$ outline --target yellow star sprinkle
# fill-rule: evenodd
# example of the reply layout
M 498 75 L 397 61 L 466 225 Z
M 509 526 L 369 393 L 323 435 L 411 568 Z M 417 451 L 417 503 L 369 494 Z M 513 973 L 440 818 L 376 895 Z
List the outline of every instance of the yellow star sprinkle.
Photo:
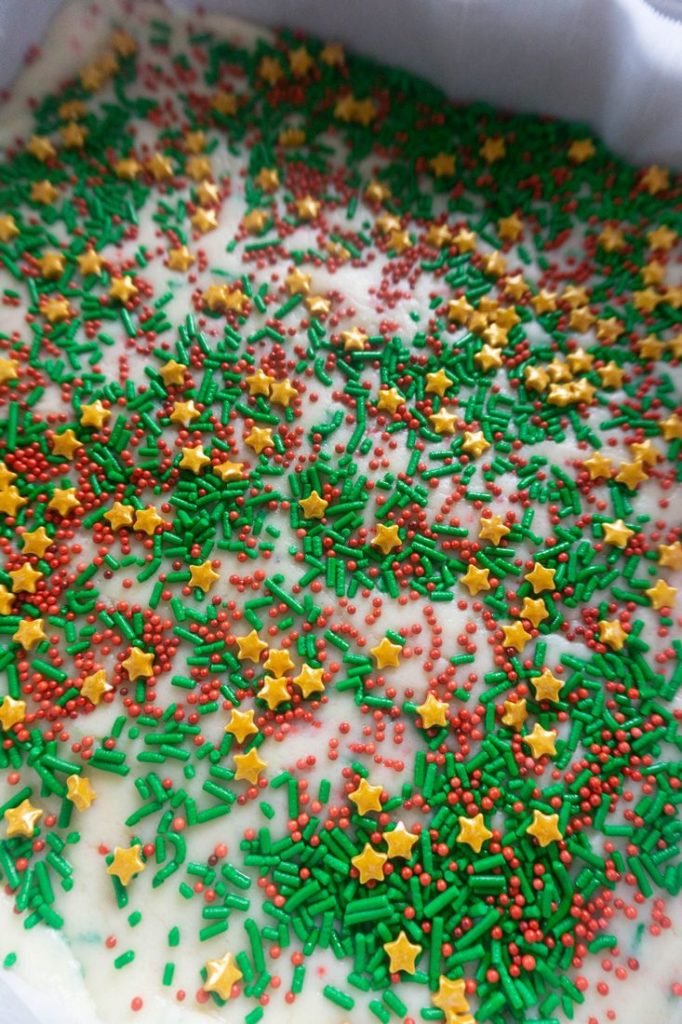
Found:
M 621 463 L 619 470 L 615 477 L 616 482 L 624 483 L 629 490 L 636 490 L 639 484 L 648 479 L 648 475 L 644 470 L 642 465 L 638 460 L 631 463 Z
M 258 728 L 254 721 L 254 711 L 251 709 L 245 712 L 241 712 L 236 709 L 232 709 L 230 721 L 225 727 L 225 732 L 233 735 L 239 744 L 243 744 L 246 739 L 250 736 L 258 733 Z
M 254 450 L 259 455 L 266 449 L 273 446 L 272 432 L 270 428 L 259 428 L 254 426 L 244 440 L 246 444 Z
M 53 494 L 48 504 L 48 508 L 57 510 L 61 516 L 65 516 L 79 506 L 79 502 L 77 497 L 75 488 L 54 488 Z
M 429 160 L 429 165 L 431 169 L 436 177 L 448 177 L 453 175 L 455 171 L 455 156 L 448 153 L 441 152 Z
M 51 446 L 53 454 L 60 455 L 69 460 L 72 460 L 76 451 L 83 445 L 70 428 L 61 433 L 53 435 L 51 439 Z
M 122 663 L 122 667 L 125 668 L 129 678 L 133 681 L 139 678 L 150 678 L 153 674 L 154 654 L 142 651 L 138 646 L 132 646 L 127 657 Z
M 526 595 L 520 613 L 520 618 L 529 620 L 536 629 L 542 621 L 550 616 L 542 599 L 532 599 Z
M 527 717 L 527 708 L 525 698 L 517 701 L 505 701 L 503 706 L 506 712 L 502 717 L 502 723 L 507 726 L 519 732 Z
M 437 992 L 432 994 L 431 998 L 434 1005 L 443 1011 L 446 1019 L 446 1024 L 462 1024 L 458 1015 L 468 1013 L 469 1005 L 465 994 L 466 990 L 466 983 L 464 979 L 450 980 L 442 974 L 439 979 L 439 987 Z
M 607 457 L 602 455 L 597 451 L 588 459 L 584 460 L 583 465 L 588 469 L 591 480 L 602 478 L 608 479 L 611 475 L 612 469 L 612 460 Z
M 133 877 L 142 872 L 146 866 L 145 862 L 142 858 L 140 845 L 135 844 L 128 848 L 115 847 L 113 859 L 106 869 L 108 874 L 117 878 L 124 887 L 128 886 Z
M 605 541 L 619 548 L 625 548 L 630 538 L 634 535 L 635 531 L 627 527 L 621 518 L 609 523 L 603 523 L 604 537 Z
M 255 663 L 259 662 L 263 651 L 267 649 L 268 645 L 260 639 L 254 628 L 251 632 L 244 636 L 235 638 L 238 646 L 238 658 L 240 661 L 249 660 Z
M 0 584 L 0 615 L 11 615 L 14 601 L 14 595 L 8 592 L 5 586 Z
M 4 817 L 7 823 L 7 839 L 17 835 L 26 838 L 31 838 L 34 834 L 37 823 L 43 814 L 42 810 L 33 806 L 28 799 L 25 799 L 15 807 L 5 810 Z
M 383 869 L 388 859 L 387 854 L 379 852 L 373 849 L 370 843 L 366 843 L 362 853 L 350 859 L 352 864 L 358 871 L 360 876 L 359 880 L 361 884 L 365 884 L 370 881 L 382 881 L 384 877 Z
M 530 680 L 536 691 L 536 700 L 540 701 L 546 700 L 557 703 L 559 699 L 559 694 L 564 685 L 563 681 L 554 676 L 549 669 L 545 668 L 541 675 L 533 677 Z
M 264 373 L 260 366 L 254 374 L 244 378 L 246 384 L 247 384 L 250 396 L 262 395 L 268 397 L 270 394 L 272 386 L 275 382 L 274 378 Z
M 283 380 L 275 381 L 272 385 L 270 395 L 270 399 L 271 403 L 278 404 L 286 408 L 288 408 L 292 400 L 298 396 L 298 391 L 287 378 Z
M 469 454 L 477 458 L 485 451 L 491 447 L 490 443 L 486 440 L 482 432 L 474 432 L 464 431 L 464 440 L 462 444 L 462 449 Z
M 133 506 L 129 505 L 124 505 L 116 500 L 109 511 L 104 513 L 104 517 L 110 524 L 113 529 L 117 530 L 124 526 L 128 527 L 133 525 L 135 510 Z
M 570 144 L 568 151 L 568 158 L 574 163 L 581 164 L 595 155 L 596 151 L 594 144 L 590 138 L 575 140 Z
M 645 592 L 651 601 L 654 609 L 658 611 L 663 608 L 672 608 L 675 602 L 677 592 L 677 588 L 670 586 L 663 580 L 659 578 L 653 587 L 646 589 Z
M 157 370 L 167 388 L 170 385 L 181 385 L 184 383 L 187 370 L 187 366 L 173 359 L 169 359 L 165 364 Z
M 278 172 L 276 168 L 262 168 L 254 180 L 257 186 L 266 192 L 274 192 L 279 186 L 280 182 Z
M 679 540 L 674 543 L 667 545 L 659 545 L 658 550 L 660 557 L 660 565 L 666 567 L 671 568 L 675 570 L 682 569 L 682 544 Z
M 96 429 L 100 429 L 107 421 L 111 417 L 111 412 L 104 406 L 100 400 L 96 400 L 95 402 L 81 405 L 80 422 L 82 426 L 94 427 Z
M 142 510 L 136 510 L 134 525 L 135 530 L 144 532 L 149 536 L 154 534 L 158 526 L 163 525 L 163 520 L 156 510 L 153 506 L 149 506 Z
M 216 210 L 200 208 L 192 215 L 190 219 L 193 226 L 200 234 L 205 234 L 213 230 L 217 229 L 218 225 Z
M 470 846 L 475 853 L 479 853 L 483 844 L 491 838 L 493 833 L 486 827 L 482 813 L 478 813 L 472 819 L 464 816 L 459 816 L 460 831 L 457 837 L 457 841 Z
M 267 767 L 267 762 L 260 758 L 257 749 L 253 748 L 247 753 L 234 755 L 234 761 L 236 769 L 235 780 L 238 781 L 245 780 L 249 782 L 253 785 L 257 784 L 260 775 Z
M 194 447 L 182 447 L 182 457 L 179 463 L 179 468 L 189 470 L 196 475 L 200 474 L 203 468 L 211 462 L 210 458 L 206 455 L 202 446 L 200 445 Z
M 393 524 L 389 526 L 381 523 L 377 524 L 375 536 L 371 540 L 372 545 L 379 548 L 385 556 L 396 548 L 401 547 L 402 543 L 399 533 L 399 529 L 397 525 Z
M 555 740 L 557 735 L 555 730 L 545 730 L 536 721 L 532 733 L 522 737 L 522 742 L 531 748 L 532 754 L 535 759 L 545 755 L 552 756 L 556 753 Z
M 427 729 L 431 728 L 435 726 L 441 727 L 445 727 L 448 721 L 447 716 L 449 709 L 449 704 L 438 700 L 432 692 L 429 692 L 425 701 L 420 705 L 416 709 L 421 719 L 422 728 Z
M 51 545 L 53 541 L 47 533 L 44 527 L 40 526 L 32 531 L 26 531 L 21 535 L 22 549 L 25 554 L 33 554 L 42 558 L 47 550 Z
M 12 636 L 13 641 L 19 643 L 26 651 L 30 651 L 39 643 L 47 639 L 47 637 L 43 629 L 43 621 L 41 617 L 33 620 L 24 619 L 20 621 L 16 631 Z
M 665 420 L 660 421 L 659 425 L 663 436 L 666 441 L 674 440 L 682 438 L 682 418 L 675 413 Z
M 227 460 L 214 466 L 213 470 L 221 479 L 224 482 L 241 479 L 244 467 L 243 463 Z
M 450 435 L 454 433 L 458 417 L 454 414 L 449 412 L 443 407 L 436 413 L 430 414 L 428 418 L 436 433 L 441 435 L 445 434 Z
M 491 590 L 491 585 L 489 582 L 489 568 L 480 568 L 470 564 L 467 569 L 467 573 L 460 578 L 460 583 L 467 587 L 470 595 L 474 596 L 482 590 Z
M 31 594 L 36 593 L 36 585 L 43 575 L 40 571 L 34 570 L 30 563 L 26 563 L 18 569 L 9 571 L 8 574 L 12 581 L 12 592 L 15 593 L 25 592 Z
M 48 138 L 41 136 L 33 135 L 26 147 L 26 151 L 41 162 L 45 162 L 56 155 L 56 151 L 52 143 Z
M 527 632 L 521 622 L 517 621 L 510 625 L 506 625 L 502 627 L 504 638 L 503 642 L 505 647 L 510 647 L 514 649 L 518 652 L 522 652 L 527 644 L 532 638 L 531 634 Z
M 294 663 L 291 658 L 288 651 L 283 649 L 271 649 L 264 664 L 264 669 L 274 675 L 282 675 L 294 668 Z
M 58 279 L 63 273 L 65 264 L 63 254 L 58 252 L 48 252 L 41 257 L 38 261 L 41 276 L 47 279 Z
M 558 828 L 559 814 L 544 814 L 535 808 L 533 811 L 533 821 L 526 830 L 526 833 L 531 835 L 538 840 L 540 846 L 545 847 L 551 842 L 561 840 L 563 837 Z
M 220 577 L 218 573 L 214 571 L 210 561 L 207 560 L 198 565 L 190 565 L 190 571 L 191 577 L 189 586 L 199 588 L 206 594 L 213 585 Z
M 506 241 L 515 241 L 523 234 L 524 226 L 523 222 L 515 213 L 513 215 L 498 219 L 498 231 L 500 238 Z
M 206 977 L 203 987 L 206 992 L 215 992 L 222 1000 L 228 1000 L 231 996 L 234 985 L 243 978 L 242 973 L 236 965 L 232 954 L 228 952 L 222 958 L 209 960 L 205 965 Z
M 298 503 L 302 509 L 306 519 L 321 519 L 325 513 L 329 503 L 319 495 L 320 494 L 314 489 L 306 499 L 299 499 Z
M 409 974 L 414 974 L 416 970 L 416 960 L 422 951 L 422 946 L 410 943 L 404 930 L 400 930 L 397 940 L 384 943 L 383 948 L 389 957 L 389 973 L 394 974 L 403 971 Z
M 20 233 L 15 221 L 11 215 L 7 214 L 0 216 L 0 241 L 4 243 L 10 241 L 12 237 L 14 237 Z
M 325 687 L 322 680 L 323 668 L 313 668 L 304 662 L 300 673 L 292 681 L 301 689 L 303 696 L 307 698 L 312 694 L 324 691 Z
M 452 378 L 447 374 L 442 367 L 436 372 L 426 373 L 426 379 L 425 392 L 437 394 L 438 396 L 443 397 L 448 389 L 452 386 L 453 382 Z
M 309 195 L 298 200 L 294 203 L 298 217 L 302 220 L 307 221 L 314 220 L 318 215 L 321 203 Z
M 393 414 L 404 403 L 405 399 L 395 387 L 388 389 L 382 389 L 378 392 L 377 401 L 377 409 L 385 410 Z
M 540 593 L 546 590 L 555 590 L 554 582 L 555 570 L 546 567 L 537 561 L 532 570 L 526 574 L 524 578 L 531 584 L 534 593 Z
M 412 849 L 414 845 L 418 840 L 418 836 L 409 832 L 402 821 L 399 821 L 396 826 L 392 831 L 385 831 L 382 836 L 388 847 L 387 854 L 389 859 L 398 858 L 409 860 L 412 854 Z
M 627 635 L 619 621 L 615 620 L 601 620 L 598 624 L 599 638 L 601 642 L 608 645 L 614 650 L 621 650 L 626 642 Z
M 380 798 L 383 791 L 381 786 L 371 786 L 364 777 L 360 782 L 358 788 L 349 794 L 349 798 L 356 806 L 358 815 L 364 816 L 371 811 L 381 812 L 382 806 Z
M 138 289 L 130 276 L 127 275 L 113 280 L 109 289 L 109 296 L 119 301 L 124 304 L 130 301 L 134 296 L 138 294 Z
M 296 267 L 286 278 L 285 283 L 288 294 L 292 296 L 300 294 L 306 295 L 310 293 L 312 277 Z
M 46 205 L 50 205 L 54 202 L 58 195 L 58 191 L 49 180 L 45 180 L 32 183 L 30 194 L 30 200 Z
M 24 701 L 14 699 L 7 694 L 3 699 L 0 705 L 0 723 L 4 731 L 7 732 L 15 725 L 24 721 L 26 712 L 26 705 Z
M 169 269 L 181 272 L 186 272 L 195 261 L 195 257 L 185 244 L 171 249 L 168 253 L 168 265 Z
M 80 776 L 76 774 L 72 774 L 66 778 L 67 788 L 67 798 L 73 803 L 77 810 L 81 812 L 89 808 L 92 803 L 96 798 L 96 794 L 88 778 Z
M 52 297 L 41 303 L 41 310 L 43 314 L 50 323 L 59 323 L 67 321 L 72 316 L 68 300 L 56 297 Z
M 90 700 L 93 705 L 97 705 L 104 694 L 111 691 L 114 688 L 107 682 L 106 673 L 102 668 L 94 673 L 84 678 L 81 684 L 80 691 L 83 696 Z
M 340 336 L 346 351 L 360 351 L 364 350 L 368 335 L 360 327 L 352 327 L 351 329 L 342 331 Z
M 288 689 L 288 679 L 283 676 L 276 677 L 269 676 L 264 679 L 262 688 L 258 691 L 257 695 L 259 699 L 265 702 L 270 710 L 274 710 L 281 704 L 291 700 L 291 695 Z
M 194 404 L 193 399 L 186 402 L 175 402 L 169 418 L 171 422 L 180 424 L 185 427 L 189 426 L 192 422 L 199 418 L 201 414 Z
M 382 669 L 386 667 L 397 667 L 400 663 L 400 657 L 402 650 L 401 646 L 392 642 L 385 636 L 376 647 L 371 648 L 371 652 L 375 659 L 377 668 Z
M 488 518 L 481 519 L 479 534 L 479 539 L 490 540 L 497 546 L 502 538 L 510 532 L 510 528 L 504 524 L 499 516 L 496 514 Z

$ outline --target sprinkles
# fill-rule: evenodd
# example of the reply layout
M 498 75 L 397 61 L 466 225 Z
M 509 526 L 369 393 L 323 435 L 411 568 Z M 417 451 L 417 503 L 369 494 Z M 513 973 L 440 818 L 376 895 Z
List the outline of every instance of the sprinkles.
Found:
M 650 911 L 657 930 L 671 926 L 663 903 L 682 889 L 678 710 L 682 663 L 675 575 L 682 570 L 682 537 L 672 498 L 681 478 L 682 425 L 679 244 L 682 182 L 664 168 L 630 169 L 578 126 L 450 104 L 424 82 L 289 33 L 244 42 L 141 17 L 134 36 L 119 28 L 81 74 L 32 104 L 32 131 L 9 146 L 1 172 L 0 281 L 5 316 L 0 334 L 0 651 L 1 878 L 24 927 L 69 928 L 66 894 L 84 884 L 81 856 L 97 859 L 131 946 L 156 891 L 171 889 L 188 909 L 163 939 L 163 969 L 129 1005 L 143 1015 L 144 999 L 190 978 L 173 998 L 237 1004 L 254 1024 L 316 984 L 326 1002 L 353 1019 L 505 1024 L 571 1019 L 590 984 L 580 971 L 596 953 L 621 956 L 610 922 Z M 146 960 L 142 943 L 110 958 L 122 980 Z M 97 816 L 116 791 L 134 808 L 122 821 Z M 339 966 L 329 981 L 315 970 L 317 954 Z M 202 960 L 187 951 L 189 932 L 206 950 Z

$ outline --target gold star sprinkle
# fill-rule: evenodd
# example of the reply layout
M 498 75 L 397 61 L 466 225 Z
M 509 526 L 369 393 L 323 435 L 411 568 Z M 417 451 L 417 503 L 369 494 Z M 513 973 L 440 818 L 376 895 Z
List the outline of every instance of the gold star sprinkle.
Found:
M 429 165 L 433 173 L 437 177 L 449 177 L 455 174 L 455 156 L 452 154 L 441 152 L 429 160 Z
M 648 479 L 648 475 L 639 461 L 636 460 L 631 463 L 622 462 L 615 477 L 616 482 L 625 484 L 628 489 L 632 491 L 637 489 L 638 485 L 642 482 Z
M 505 701 L 503 705 L 505 712 L 502 718 L 502 723 L 508 727 L 512 728 L 519 732 L 527 717 L 527 703 L 525 699 L 521 699 L 517 701 Z
M 671 609 L 674 605 L 677 592 L 677 588 L 670 586 L 663 580 L 659 578 L 653 586 L 644 591 L 651 601 L 654 609 L 658 611 L 663 608 L 667 608 Z
M 592 480 L 601 478 L 606 479 L 610 478 L 612 470 L 612 460 L 596 451 L 589 459 L 584 460 L 583 465 L 587 468 Z
M 138 293 L 138 289 L 130 276 L 126 275 L 113 280 L 109 289 L 109 296 L 119 301 L 124 304 L 128 302 Z
M 459 1016 L 468 1012 L 469 1006 L 466 996 L 466 983 L 464 979 L 450 980 L 442 974 L 439 979 L 438 991 L 432 994 L 431 998 L 434 1005 L 443 1011 L 446 1020 L 444 1024 L 463 1024 Z
M 614 650 L 621 650 L 626 642 L 627 635 L 619 621 L 615 620 L 601 620 L 598 624 L 599 639 L 603 643 L 608 645 Z
M 171 249 L 168 253 L 168 268 L 180 272 L 186 272 L 195 261 L 195 256 L 189 250 L 185 244 Z
M 162 525 L 164 521 L 153 506 L 149 506 L 142 510 L 136 510 L 135 514 L 134 527 L 137 531 L 145 532 L 148 536 L 152 536 L 158 527 Z
M 284 649 L 271 649 L 264 664 L 264 669 L 270 673 L 277 676 L 282 675 L 294 668 L 294 663 L 291 658 L 288 651 Z
M 399 407 L 404 403 L 405 399 L 395 387 L 388 389 L 381 389 L 378 393 L 377 404 L 377 408 L 381 410 L 386 410 L 392 414 L 396 412 Z
M 489 568 L 480 568 L 470 563 L 466 572 L 460 579 L 460 583 L 467 587 L 470 595 L 474 596 L 482 590 L 491 590 L 491 585 L 489 582 Z
M 454 414 L 449 412 L 443 407 L 437 412 L 428 416 L 429 420 L 435 432 L 441 435 L 449 435 L 454 434 L 458 417 Z
M 206 977 L 203 987 L 206 992 L 215 992 L 221 999 L 226 1000 L 230 999 L 234 985 L 242 979 L 242 973 L 236 965 L 232 954 L 228 952 L 222 958 L 209 960 L 205 965 Z
M 547 700 L 556 703 L 559 701 L 559 694 L 564 685 L 563 681 L 554 676 L 549 669 L 545 668 L 540 676 L 531 677 L 531 682 L 535 689 L 536 693 L 536 700 L 540 701 Z
M 186 402 L 175 402 L 169 418 L 171 422 L 180 424 L 185 427 L 189 426 L 192 422 L 199 418 L 201 414 L 194 404 L 193 399 Z
M 33 135 L 26 147 L 26 151 L 41 162 L 45 162 L 56 155 L 56 151 L 53 145 L 49 139 L 43 136 Z
M 298 503 L 302 509 L 306 519 L 321 519 L 324 515 L 329 503 L 319 495 L 320 494 L 314 489 L 306 499 L 299 499 Z
M 555 730 L 545 730 L 536 721 L 532 733 L 522 737 L 522 742 L 527 745 L 531 749 L 533 757 L 537 759 L 545 755 L 552 756 L 556 754 L 555 740 L 557 735 Z
M 526 833 L 531 835 L 538 840 L 540 846 L 545 847 L 551 842 L 556 841 L 560 841 L 563 837 L 558 828 L 559 814 L 544 814 L 535 808 L 533 811 L 533 821 L 526 830 Z
M 138 646 L 132 646 L 129 651 L 128 656 L 122 663 L 131 681 L 141 678 L 150 678 L 153 674 L 154 654 L 142 651 Z
M 113 530 L 117 530 L 124 526 L 129 527 L 133 525 L 135 512 L 134 506 L 126 505 L 116 501 L 108 511 L 104 513 L 104 517 L 110 524 Z
M 541 599 L 533 599 L 527 596 L 524 599 L 522 607 L 520 611 L 520 618 L 529 620 L 536 629 L 542 621 L 549 617 L 549 613 L 546 608 L 544 601 Z
M 267 762 L 260 758 L 257 749 L 253 748 L 247 753 L 234 755 L 234 761 L 236 769 L 235 778 L 236 781 L 246 780 L 253 785 L 257 784 L 260 775 L 267 767 Z
M 452 379 L 442 367 L 436 372 L 426 373 L 426 379 L 425 392 L 436 394 L 442 398 L 453 383 Z
M 590 138 L 575 140 L 570 144 L 568 151 L 568 157 L 574 164 L 581 164 L 595 155 L 596 151 L 594 144 Z
M 268 645 L 260 639 L 255 629 L 248 634 L 242 637 L 235 637 L 238 648 L 238 657 L 239 661 L 248 660 L 258 663 L 260 660 L 262 652 L 267 649 Z
M 287 378 L 283 380 L 275 381 L 272 385 L 270 395 L 270 399 L 271 403 L 280 405 L 285 408 L 288 408 L 292 400 L 298 396 L 298 391 Z
M 23 553 L 37 555 L 41 559 L 53 542 L 51 537 L 47 533 L 44 527 L 40 526 L 32 531 L 26 531 L 21 535 L 22 549 Z
M 43 574 L 39 571 L 34 569 L 29 563 L 26 563 L 16 570 L 10 570 L 8 574 L 12 582 L 12 591 L 14 594 L 24 592 L 31 594 L 36 593 L 36 584 L 41 579 Z
M 276 168 L 262 168 L 254 180 L 257 186 L 264 191 L 270 193 L 276 191 L 280 184 L 278 172 Z
M 245 712 L 241 712 L 234 708 L 231 712 L 230 720 L 225 727 L 225 732 L 233 735 L 239 744 L 243 744 L 248 737 L 258 733 L 258 728 L 254 721 L 254 711 L 251 709 Z
M 371 811 L 381 812 L 382 806 L 380 798 L 383 791 L 381 786 L 371 786 L 364 777 L 360 782 L 358 788 L 349 794 L 349 798 L 356 806 L 358 815 L 364 816 Z
M 43 629 L 43 622 L 42 618 L 31 620 L 25 619 L 20 621 L 16 631 L 12 636 L 13 641 L 19 643 L 26 651 L 30 651 L 39 643 L 47 639 L 47 637 Z
M 67 788 L 67 798 L 73 803 L 77 810 L 81 812 L 89 808 L 96 798 L 96 794 L 88 778 L 80 776 L 76 774 L 72 774 L 66 778 Z
M 416 960 L 422 951 L 422 946 L 410 943 L 404 930 L 400 930 L 398 938 L 390 942 L 383 943 L 383 948 L 389 957 L 389 973 L 394 974 L 402 971 L 408 974 L 414 974 L 416 970 Z
M 379 548 L 385 556 L 396 548 L 401 547 L 402 543 L 399 533 L 399 527 L 395 524 L 387 526 L 385 524 L 379 523 L 376 528 L 376 532 L 371 541 L 372 545 Z
M 387 854 L 389 859 L 400 858 L 408 860 L 411 858 L 413 845 L 418 841 L 418 836 L 409 832 L 402 821 L 399 821 L 394 829 L 383 833 L 382 838 L 386 843 L 388 849 Z
M 481 519 L 479 534 L 479 539 L 490 540 L 497 546 L 504 537 L 510 532 L 510 528 L 504 524 L 499 516 L 496 514 L 488 518 Z
M 477 458 L 485 451 L 491 447 L 490 443 L 487 441 L 482 432 L 474 432 L 464 431 L 464 440 L 462 444 L 462 449 L 469 454 Z
M 658 550 L 660 558 L 660 565 L 666 567 L 676 570 L 682 569 L 682 543 L 679 541 L 668 545 L 659 545 Z
M 309 195 L 298 200 L 294 203 L 298 217 L 304 221 L 309 221 L 313 220 L 318 216 L 321 203 Z
M 190 572 L 191 576 L 190 583 L 191 587 L 201 589 L 205 594 L 209 591 L 215 582 L 219 580 L 220 576 L 214 570 L 210 561 L 207 560 L 198 565 L 190 565 Z
M 486 162 L 493 163 L 503 158 L 506 154 L 505 140 L 500 136 L 486 138 L 484 143 L 480 150 L 480 154 Z
M 63 254 L 58 252 L 48 252 L 38 259 L 38 266 L 42 277 L 49 280 L 58 279 L 63 274 L 65 263 Z
M 24 721 L 26 712 L 26 705 L 24 701 L 17 700 L 8 695 L 6 695 L 0 704 L 0 724 L 6 733 L 15 725 Z
M 383 869 L 388 859 L 387 854 L 374 850 L 370 843 L 366 843 L 362 853 L 351 858 L 351 863 L 359 873 L 359 879 L 361 884 L 366 884 L 370 881 L 382 881 L 384 877 Z
M 432 692 L 429 692 L 425 701 L 420 705 L 415 707 L 421 719 L 422 728 L 427 729 L 431 728 L 435 726 L 442 727 L 447 726 L 449 706 L 446 702 L 439 701 Z
M 65 516 L 79 506 L 79 502 L 77 497 L 75 488 L 54 488 L 52 497 L 49 502 L 47 507 L 58 511 L 61 516 Z
M 61 433 L 53 435 L 50 442 L 52 451 L 56 455 L 60 455 L 69 460 L 73 460 L 75 452 L 83 445 L 70 428 Z
M 291 700 L 291 695 L 288 689 L 288 679 L 283 676 L 269 676 L 264 679 L 262 688 L 258 691 L 257 695 L 259 699 L 265 702 L 270 710 L 274 710 L 281 704 Z
M 527 644 L 532 638 L 531 634 L 527 632 L 521 622 L 517 621 L 510 625 L 506 625 L 502 627 L 504 638 L 503 642 L 505 647 L 510 647 L 518 652 L 522 652 Z
M 402 650 L 401 646 L 391 642 L 387 637 L 383 637 L 379 644 L 371 649 L 371 653 L 375 659 L 377 668 L 382 669 L 386 667 L 397 667 L 400 663 L 400 657 Z
M 603 523 L 602 525 L 604 532 L 604 540 L 608 543 L 622 549 L 626 547 L 629 540 L 635 533 L 635 531 L 627 527 L 621 518 L 609 523 Z
M 13 216 L 6 214 L 0 216 L 0 241 L 4 243 L 8 242 L 14 237 L 20 233 Z
M 470 846 L 475 853 L 479 853 L 484 843 L 492 837 L 493 833 L 486 827 L 482 813 L 478 813 L 472 818 L 461 816 L 459 817 L 460 831 L 457 837 L 457 841 Z
M 524 579 L 530 583 L 535 594 L 548 590 L 553 591 L 555 588 L 554 580 L 555 570 L 546 567 L 537 561 L 532 570 L 525 575 Z
M 239 462 L 234 462 L 227 460 L 219 464 L 213 466 L 214 473 L 220 477 L 223 482 L 241 479 L 243 474 L 244 464 Z
M 259 456 L 264 450 L 273 446 L 273 440 L 271 428 L 259 428 L 254 426 L 244 440 L 246 444 L 253 449 Z
M 304 697 L 308 698 L 311 694 L 316 693 L 323 692 L 325 688 L 322 678 L 323 672 L 323 668 L 313 668 L 304 662 L 300 673 L 293 678 L 293 682 L 300 688 Z
M 33 806 L 28 799 L 25 799 L 15 807 L 5 810 L 4 815 L 7 825 L 7 839 L 18 835 L 29 839 L 34 835 L 36 826 L 43 814 L 42 810 Z
M 101 429 L 110 417 L 112 413 L 102 403 L 99 399 L 94 402 L 81 405 L 80 422 L 81 426 L 93 427 L 96 429 Z
M 206 455 L 202 446 L 200 445 L 192 448 L 186 447 L 182 447 L 182 457 L 179 463 L 179 468 L 189 470 L 196 475 L 200 474 L 203 468 L 211 462 L 210 458 Z
M 98 704 L 102 696 L 113 689 L 112 685 L 107 682 L 106 673 L 102 668 L 94 673 L 87 676 L 83 679 L 80 689 L 81 694 L 89 700 L 94 705 Z
M 127 887 L 133 878 L 144 870 L 146 866 L 145 862 L 142 858 L 140 845 L 135 844 L 128 848 L 115 847 L 113 859 L 106 869 L 108 874 L 116 877 L 123 886 Z
M 276 382 L 274 378 L 264 373 L 260 366 L 253 374 L 244 378 L 246 384 L 247 384 L 250 396 L 264 395 L 266 397 L 270 395 L 271 387 Z
M 340 336 L 346 351 L 360 351 L 364 350 L 368 336 L 360 327 L 352 327 L 351 329 L 343 331 Z

